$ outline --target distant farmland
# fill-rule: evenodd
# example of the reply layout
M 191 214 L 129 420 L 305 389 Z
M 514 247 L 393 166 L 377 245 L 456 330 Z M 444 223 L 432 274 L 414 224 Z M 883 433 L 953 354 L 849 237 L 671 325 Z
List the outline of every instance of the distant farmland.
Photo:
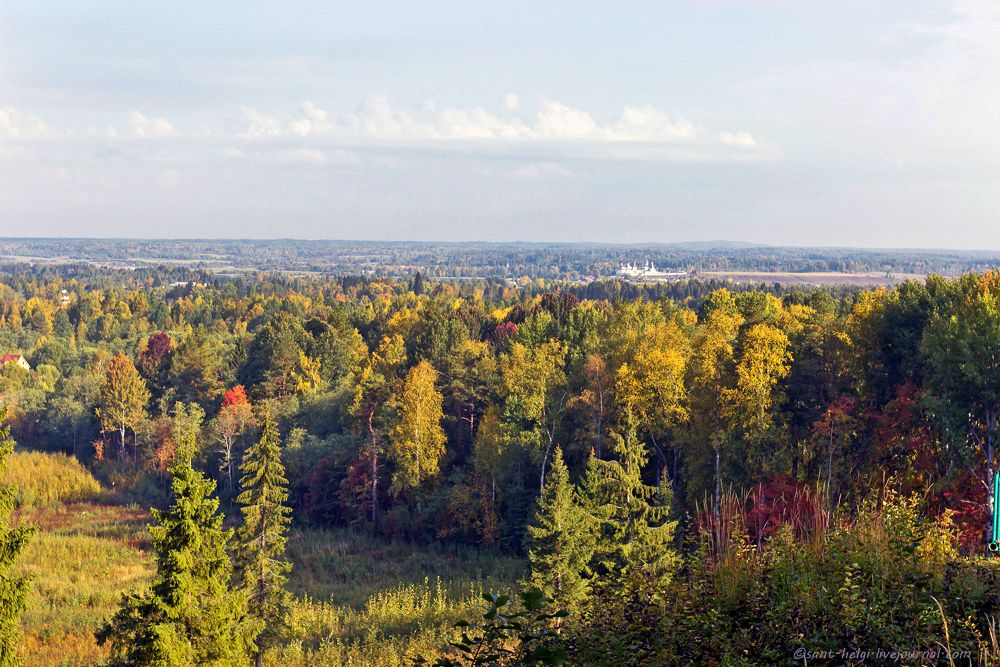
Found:
M 864 272 L 860 273 L 832 272 L 757 272 L 700 271 L 698 277 L 704 279 L 732 280 L 734 282 L 743 284 L 778 283 L 784 285 L 828 286 L 837 285 L 872 286 L 891 286 L 907 280 L 923 280 L 926 275 L 913 273 Z

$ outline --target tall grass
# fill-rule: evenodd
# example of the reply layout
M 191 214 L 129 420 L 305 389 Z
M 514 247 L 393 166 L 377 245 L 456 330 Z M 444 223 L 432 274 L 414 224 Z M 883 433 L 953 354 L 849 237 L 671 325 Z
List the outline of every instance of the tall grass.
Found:
M 496 579 L 434 580 L 428 578 L 417 584 L 398 585 L 370 596 L 360 609 L 305 597 L 295 602 L 291 618 L 291 636 L 288 645 L 268 653 L 266 664 L 291 667 L 325 665 L 356 665 L 360 667 L 400 667 L 413 664 L 414 656 L 431 657 L 440 655 L 455 637 L 454 623 L 482 611 L 482 593 L 491 590 L 509 590 L 514 582 Z
M 414 655 L 436 656 L 454 636 L 454 622 L 480 608 L 481 593 L 490 590 L 510 590 L 523 571 L 520 561 L 479 551 L 381 541 L 349 530 L 304 530 L 291 533 L 288 552 L 293 564 L 290 585 L 296 596 L 292 609 L 291 632 L 287 645 L 268 654 L 268 665 L 410 665 Z M 20 561 L 20 569 L 33 577 L 28 609 L 22 620 L 24 665 L 69 666 L 95 665 L 107 658 L 106 650 L 96 644 L 92 633 L 117 610 L 122 593 L 148 585 L 155 569 L 146 528 L 150 514 L 137 506 L 85 503 L 71 503 L 21 508 L 14 519 L 28 522 L 40 528 Z
M 91 501 L 97 499 L 101 492 L 100 484 L 76 458 L 64 454 L 32 451 L 15 451 L 7 458 L 7 468 L 0 480 L 1 484 L 13 486 L 15 493 L 15 505 L 19 507 L 32 507 L 45 506 L 59 502 Z
M 151 578 L 154 568 L 144 527 L 148 514 L 136 507 L 76 504 L 21 512 L 19 517 L 40 528 L 19 560 L 21 571 L 33 577 L 27 609 L 22 619 L 23 638 L 22 649 L 25 665 L 95 665 L 106 657 L 106 651 L 95 643 L 93 633 L 118 607 L 123 592 L 142 586 Z
M 524 575 L 523 560 L 468 546 L 441 544 L 415 544 L 405 541 L 386 541 L 345 529 L 322 530 L 306 529 L 293 532 L 288 542 L 288 554 L 294 565 L 290 586 L 293 593 L 318 599 L 332 599 L 337 603 L 359 608 L 367 604 L 373 592 L 390 590 L 400 585 L 421 584 L 428 578 L 450 583 L 492 580 L 514 583 Z

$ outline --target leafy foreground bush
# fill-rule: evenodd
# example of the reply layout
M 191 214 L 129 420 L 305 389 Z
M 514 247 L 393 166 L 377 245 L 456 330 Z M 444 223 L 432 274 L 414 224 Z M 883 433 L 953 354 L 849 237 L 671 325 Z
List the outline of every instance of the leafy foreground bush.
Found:
M 718 665 L 823 664 L 949 664 L 948 652 L 966 652 L 955 664 L 991 665 L 999 662 L 994 615 L 1000 605 L 1000 565 L 957 557 L 955 529 L 948 513 L 931 522 L 920 517 L 917 501 L 888 493 L 864 503 L 854 520 L 840 519 L 811 535 L 796 538 L 787 525 L 760 549 L 749 543 L 741 529 L 734 530 L 724 550 L 709 550 L 708 541 L 687 561 L 684 572 L 667 588 L 634 579 L 617 588 L 604 587 L 592 598 L 570 642 L 573 665 Z M 909 658 L 892 661 L 891 651 L 913 652 Z
M 14 502 L 17 507 L 42 507 L 58 502 L 92 501 L 101 493 L 100 484 L 76 458 L 63 454 L 32 451 L 15 451 L 8 459 L 7 469 L 0 483 L 12 486 L 15 491 Z
M 497 667 L 506 666 L 515 667 L 532 665 L 547 666 L 564 664 L 568 657 L 564 643 L 558 632 L 557 622 L 569 615 L 564 609 L 549 613 L 550 599 L 540 590 L 536 588 L 518 593 L 519 605 L 514 605 L 510 596 L 492 593 L 482 595 L 488 605 L 481 622 L 472 623 L 464 619 L 455 625 L 462 630 L 459 640 L 450 642 L 457 655 L 438 658 L 432 667 L 471 667 L 482 666 Z M 419 657 L 414 660 L 417 665 L 429 664 L 425 658 Z

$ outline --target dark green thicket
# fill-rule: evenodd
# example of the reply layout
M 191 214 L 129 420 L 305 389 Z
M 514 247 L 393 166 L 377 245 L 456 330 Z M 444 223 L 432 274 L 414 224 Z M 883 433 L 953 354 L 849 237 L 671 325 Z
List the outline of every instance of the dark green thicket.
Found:
M 18 653 L 20 634 L 20 618 L 26 607 L 30 583 L 28 578 L 23 576 L 14 576 L 12 570 L 15 561 L 25 548 L 35 529 L 21 525 L 12 527 L 9 522 L 14 505 L 15 491 L 10 487 L 0 487 L 0 667 L 14 666 L 20 664 Z M 4 470 L 7 457 L 12 453 L 15 444 L 7 424 L 7 408 L 0 405 L 0 471 Z

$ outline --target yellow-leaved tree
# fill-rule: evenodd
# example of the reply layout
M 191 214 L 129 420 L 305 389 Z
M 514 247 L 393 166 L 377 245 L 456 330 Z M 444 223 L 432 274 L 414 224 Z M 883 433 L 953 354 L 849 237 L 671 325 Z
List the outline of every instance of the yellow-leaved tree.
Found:
M 437 373 L 428 361 L 422 360 L 410 369 L 395 398 L 399 411 L 399 421 L 390 432 L 391 453 L 396 466 L 391 490 L 398 493 L 401 489 L 418 487 L 421 482 L 438 474 L 440 458 L 444 455 L 446 438 L 441 422 L 443 417 L 443 397 L 435 385 Z
M 126 434 L 128 429 L 133 429 L 146 415 L 146 406 L 151 396 L 145 382 L 136 369 L 130 358 L 119 352 L 112 360 L 107 369 L 105 381 L 100 391 L 100 400 L 96 410 L 103 431 L 118 432 L 121 458 L 125 457 Z

